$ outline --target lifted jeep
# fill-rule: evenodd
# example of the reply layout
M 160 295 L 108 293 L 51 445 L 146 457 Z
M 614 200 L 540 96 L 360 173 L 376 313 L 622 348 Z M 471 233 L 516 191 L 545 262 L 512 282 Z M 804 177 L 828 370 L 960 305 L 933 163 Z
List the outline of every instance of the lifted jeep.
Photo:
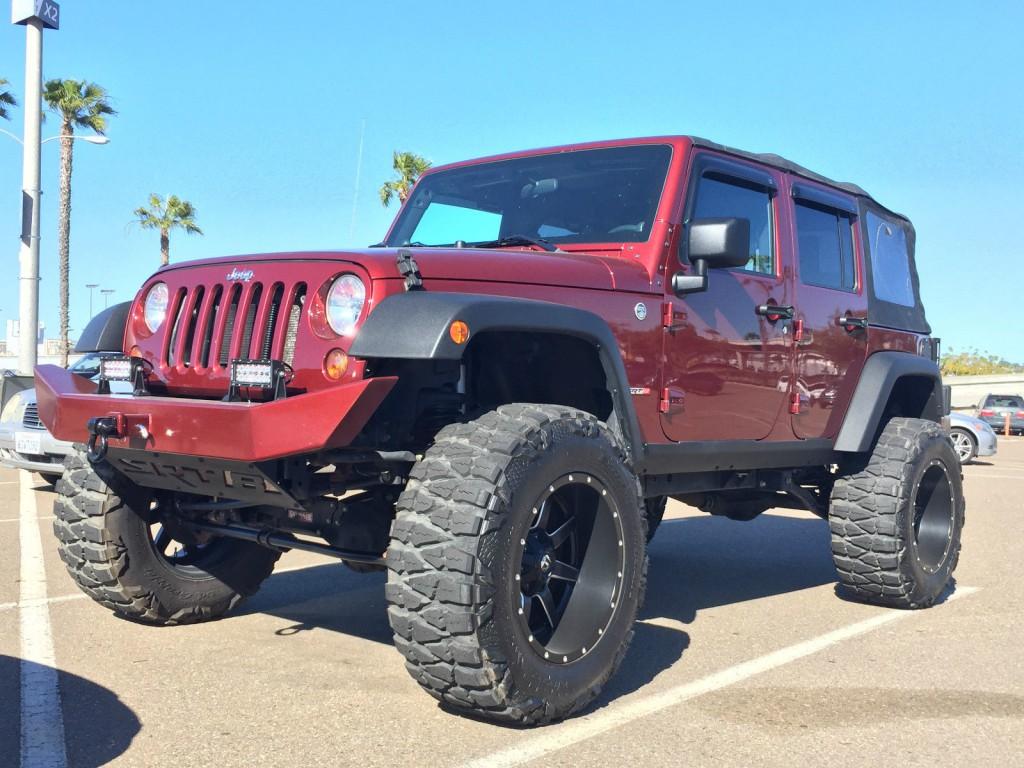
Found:
M 802 508 L 828 520 L 841 590 L 856 599 L 899 608 L 929 607 L 946 591 L 959 555 L 964 509 L 960 464 L 941 423 L 948 410 L 918 289 L 912 224 L 853 185 L 837 183 L 776 156 L 749 154 L 689 136 L 596 143 L 506 155 L 432 169 L 419 181 L 382 244 L 363 250 L 252 255 L 165 266 L 143 285 L 126 317 L 121 357 L 106 359 L 98 385 L 51 365 L 37 368 L 39 411 L 56 437 L 82 444 L 65 466 L 54 528 L 68 571 L 86 593 L 123 617 L 157 625 L 218 618 L 259 588 L 283 550 L 302 549 L 336 556 L 358 570 L 387 569 L 388 614 L 397 647 L 416 681 L 446 705 L 495 720 L 534 725 L 566 717 L 591 703 L 625 656 L 645 587 L 647 545 L 671 497 L 729 519 L 747 520 L 772 507 Z M 110 394 L 110 381 L 130 381 L 134 395 Z

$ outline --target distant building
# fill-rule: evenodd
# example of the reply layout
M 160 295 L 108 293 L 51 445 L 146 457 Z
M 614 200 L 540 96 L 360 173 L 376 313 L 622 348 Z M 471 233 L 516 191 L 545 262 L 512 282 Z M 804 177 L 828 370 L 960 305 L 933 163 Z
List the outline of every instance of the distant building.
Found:
M 9 319 L 6 322 L 6 338 L 0 341 L 0 356 L 7 356 L 18 357 L 21 345 L 19 320 Z M 60 355 L 60 339 L 45 339 L 45 323 L 39 322 L 36 341 L 38 357 L 51 357 Z

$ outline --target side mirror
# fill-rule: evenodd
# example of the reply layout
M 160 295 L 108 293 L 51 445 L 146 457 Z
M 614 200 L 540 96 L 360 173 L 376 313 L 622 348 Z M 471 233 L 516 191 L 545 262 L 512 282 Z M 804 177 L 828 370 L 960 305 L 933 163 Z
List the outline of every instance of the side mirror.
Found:
M 749 220 L 744 218 L 709 218 L 692 221 L 688 227 L 688 242 L 687 255 L 693 266 L 692 274 L 677 272 L 672 279 L 673 291 L 679 295 L 707 290 L 707 270 L 745 266 L 749 260 Z
M 749 261 L 750 224 L 747 218 L 711 218 L 695 220 L 688 226 L 688 255 L 692 264 L 700 260 L 705 261 L 708 268 L 714 269 L 719 268 L 742 267 Z

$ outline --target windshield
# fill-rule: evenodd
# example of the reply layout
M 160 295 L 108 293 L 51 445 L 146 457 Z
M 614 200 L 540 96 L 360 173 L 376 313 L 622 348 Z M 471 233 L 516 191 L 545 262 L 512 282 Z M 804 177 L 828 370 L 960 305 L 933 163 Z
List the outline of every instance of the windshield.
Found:
M 428 174 L 420 181 L 384 245 L 443 246 L 483 243 L 514 236 L 542 239 L 556 244 L 640 242 L 648 240 L 671 157 L 671 147 L 660 144 L 565 152 L 484 163 Z
M 88 353 L 67 367 L 68 370 L 77 374 L 87 376 L 93 376 L 98 374 L 101 357 L 99 353 Z

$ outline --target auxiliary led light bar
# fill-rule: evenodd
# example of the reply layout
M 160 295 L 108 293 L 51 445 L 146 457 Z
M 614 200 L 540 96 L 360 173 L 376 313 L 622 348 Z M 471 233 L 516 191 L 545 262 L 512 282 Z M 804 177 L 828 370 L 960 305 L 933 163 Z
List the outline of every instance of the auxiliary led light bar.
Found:
M 143 358 L 119 355 L 104 356 L 100 361 L 97 394 L 111 394 L 110 382 L 130 382 L 133 386 L 133 395 L 147 395 L 145 380 L 147 363 Z
M 236 359 L 231 362 L 230 369 L 230 385 L 227 400 L 231 401 L 241 399 L 239 389 L 243 387 L 261 389 L 271 391 L 275 400 L 286 396 L 286 384 L 288 377 L 288 368 L 282 361 L 266 359 L 255 360 L 243 359 Z

